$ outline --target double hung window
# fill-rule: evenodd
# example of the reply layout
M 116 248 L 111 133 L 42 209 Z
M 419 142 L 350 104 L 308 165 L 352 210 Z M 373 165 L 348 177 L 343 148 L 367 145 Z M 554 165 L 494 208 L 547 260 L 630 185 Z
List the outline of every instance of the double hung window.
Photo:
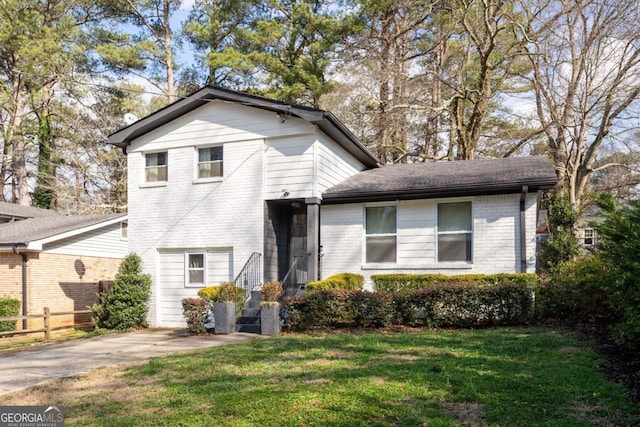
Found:
M 470 202 L 462 203 L 444 203 L 438 205 L 438 223 L 437 242 L 438 262 L 472 262 L 472 211 Z
M 203 179 L 221 177 L 223 176 L 223 146 L 212 146 L 214 147 L 198 148 L 197 179 Z
M 167 152 L 159 152 L 157 153 L 149 153 L 145 154 L 145 182 L 167 182 Z
M 366 207 L 366 237 L 365 235 L 366 242 L 365 257 L 367 263 L 396 263 L 397 233 L 397 210 L 396 206 L 381 206 L 379 207 Z

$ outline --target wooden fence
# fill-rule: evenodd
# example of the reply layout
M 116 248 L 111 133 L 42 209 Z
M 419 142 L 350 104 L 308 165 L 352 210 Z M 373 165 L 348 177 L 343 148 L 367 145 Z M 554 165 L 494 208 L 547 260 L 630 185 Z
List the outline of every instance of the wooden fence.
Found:
M 58 330 L 73 328 L 79 328 L 93 326 L 93 322 L 75 323 L 71 325 L 67 325 L 55 327 L 50 326 L 52 325 L 51 319 L 56 316 L 61 316 L 81 314 L 90 314 L 92 310 L 84 310 L 61 312 L 56 312 L 52 313 L 48 307 L 44 307 L 43 314 L 38 314 L 22 316 L 0 317 L 0 321 L 6 321 L 44 318 L 44 327 L 38 328 L 19 330 L 0 332 L 0 337 L 5 336 L 44 332 L 44 341 L 49 341 L 51 338 L 51 332 Z

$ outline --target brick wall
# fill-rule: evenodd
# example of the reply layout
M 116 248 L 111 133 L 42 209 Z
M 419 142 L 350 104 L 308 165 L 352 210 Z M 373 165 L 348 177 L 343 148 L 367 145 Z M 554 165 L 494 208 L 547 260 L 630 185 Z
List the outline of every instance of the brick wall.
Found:
M 44 307 L 49 307 L 52 312 L 61 312 L 83 310 L 97 302 L 98 284 L 99 280 L 113 280 L 122 260 L 114 258 L 106 258 L 40 253 L 29 253 L 27 262 L 28 308 L 28 314 L 41 314 Z M 22 280 L 21 255 L 2 253 L 0 256 L 1 294 L 8 294 L 22 301 Z M 88 320 L 89 315 L 68 315 L 53 317 L 52 326 L 64 326 Z M 29 328 L 37 328 L 42 326 L 42 319 L 34 319 L 29 321 Z

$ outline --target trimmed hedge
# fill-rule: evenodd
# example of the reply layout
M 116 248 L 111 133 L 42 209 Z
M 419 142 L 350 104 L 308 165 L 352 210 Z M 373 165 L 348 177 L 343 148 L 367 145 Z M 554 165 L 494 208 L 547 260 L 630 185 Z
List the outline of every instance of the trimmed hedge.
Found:
M 401 292 L 420 289 L 428 286 L 432 286 L 437 284 L 456 283 L 474 283 L 480 285 L 517 284 L 536 288 L 538 281 L 537 275 L 528 273 L 515 273 L 513 274 L 495 274 L 491 275 L 475 274 L 456 275 L 450 276 L 442 274 L 386 274 L 372 275 L 371 278 L 374 283 L 374 288 L 379 291 Z
M 336 290 L 340 289 L 349 290 L 362 290 L 365 280 L 363 275 L 352 273 L 340 273 L 326 278 L 326 279 L 319 281 L 311 282 L 307 285 L 306 290 L 307 292 L 311 292 L 323 290 Z
M 199 289 L 197 293 L 198 297 L 202 298 L 211 302 L 228 302 L 230 301 L 235 302 L 240 309 L 244 303 L 245 297 L 245 292 L 243 287 L 237 286 L 232 282 L 222 282 L 220 285 L 207 287 Z
M 416 290 L 399 292 L 373 292 L 342 290 L 324 290 L 286 299 L 285 304 L 286 322 L 284 326 L 292 330 L 309 330 L 343 328 L 371 328 L 395 325 L 442 327 L 464 327 L 520 324 L 529 321 L 533 314 L 533 288 L 524 284 L 507 283 L 495 285 L 478 285 L 474 283 L 454 283 L 452 284 L 438 284 Z
M 0 298 L 0 317 L 11 317 L 20 315 L 20 310 L 21 304 L 20 300 L 19 300 L 7 295 Z M 12 331 L 16 330 L 17 322 L 16 320 L 9 320 L 5 321 L 0 321 L 0 332 L 5 332 Z

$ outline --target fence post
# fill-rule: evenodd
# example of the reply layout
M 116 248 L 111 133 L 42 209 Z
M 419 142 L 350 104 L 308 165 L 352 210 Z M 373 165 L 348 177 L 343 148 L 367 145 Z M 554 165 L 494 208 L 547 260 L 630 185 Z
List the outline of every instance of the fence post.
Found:
M 45 333 L 44 331 L 45 336 L 44 337 L 45 341 L 49 341 L 51 338 L 50 316 L 50 311 L 49 307 L 44 307 L 44 323 Z

